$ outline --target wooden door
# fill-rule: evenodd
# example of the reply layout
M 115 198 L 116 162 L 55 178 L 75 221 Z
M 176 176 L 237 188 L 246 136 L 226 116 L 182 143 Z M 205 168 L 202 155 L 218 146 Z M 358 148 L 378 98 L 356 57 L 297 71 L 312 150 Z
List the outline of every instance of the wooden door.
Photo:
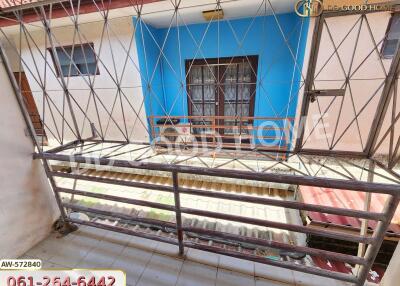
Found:
M 26 108 L 27 108 L 30 117 L 33 125 L 35 129 L 36 135 L 39 136 L 43 137 L 44 142 L 47 142 L 47 139 L 45 131 L 43 128 L 43 124 L 38 110 L 34 99 L 32 93 L 30 86 L 25 73 L 23 72 L 14 72 L 14 75 L 18 84 L 20 85 L 21 92 L 23 96 Z
M 258 56 L 248 56 L 246 57 L 220 58 L 218 59 L 203 59 L 188 60 L 186 63 L 188 102 L 188 110 L 190 116 L 205 116 L 201 120 L 196 118 L 190 121 L 196 126 L 205 125 L 209 127 L 214 124 L 219 127 L 215 129 L 221 136 L 224 142 L 233 142 L 236 135 L 249 135 L 249 127 L 253 124 L 255 93 L 256 89 Z M 194 134 L 205 134 L 214 130 L 210 128 L 193 128 Z M 249 141 L 248 137 L 245 141 Z M 216 116 L 215 120 L 212 119 Z

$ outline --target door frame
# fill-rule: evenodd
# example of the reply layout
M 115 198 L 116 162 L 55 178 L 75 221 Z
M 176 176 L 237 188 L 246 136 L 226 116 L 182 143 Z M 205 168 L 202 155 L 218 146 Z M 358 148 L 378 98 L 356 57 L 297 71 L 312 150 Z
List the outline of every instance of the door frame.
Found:
M 35 135 L 43 138 L 43 145 L 47 145 L 47 136 L 46 131 L 43 124 L 44 124 L 41 117 L 32 93 L 28 79 L 24 71 L 13 72 L 16 82 L 19 86 L 23 99 L 24 103 L 29 114 L 30 119 L 35 129 Z
M 217 66 L 218 68 L 215 74 L 216 79 L 215 102 L 215 116 L 224 116 L 224 107 L 225 101 L 223 85 L 224 85 L 223 80 L 227 66 L 231 64 L 238 64 L 242 62 L 249 62 L 252 68 L 251 77 L 251 83 L 249 109 L 249 117 L 253 117 L 254 115 L 256 91 L 257 87 L 258 58 L 258 55 L 249 55 L 247 56 L 240 56 L 216 58 L 198 59 L 189 59 L 185 61 L 185 67 L 187 99 L 188 114 L 190 117 L 193 113 L 191 100 L 189 101 L 191 81 L 190 83 L 189 69 L 194 66 Z M 216 124 L 220 126 L 224 125 L 224 119 L 222 118 L 216 120 Z M 224 135 L 224 128 L 217 129 L 220 135 Z M 253 125 L 253 120 L 249 120 L 249 124 Z M 237 101 L 238 91 L 237 93 L 236 99 Z M 236 84 L 240 86 L 240 83 Z

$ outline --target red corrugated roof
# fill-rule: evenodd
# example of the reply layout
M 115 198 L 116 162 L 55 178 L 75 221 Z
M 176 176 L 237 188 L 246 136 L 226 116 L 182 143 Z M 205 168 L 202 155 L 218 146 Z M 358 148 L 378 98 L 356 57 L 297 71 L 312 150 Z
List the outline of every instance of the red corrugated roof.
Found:
M 305 186 L 300 186 L 299 190 L 301 195 L 302 201 L 306 203 L 319 205 L 357 210 L 363 210 L 364 206 L 365 196 L 365 192 L 360 192 L 345 190 L 324 188 Z M 343 216 L 313 212 L 307 212 L 308 217 L 313 221 L 322 223 L 326 223 L 357 228 L 360 228 L 361 224 L 360 219 Z M 370 210 L 373 212 L 382 212 L 387 195 L 383 194 L 372 194 Z M 388 231 L 400 234 L 400 207 L 398 207 Z M 368 226 L 374 230 L 376 226 L 376 221 L 369 221 Z
M 0 8 L 7 8 L 22 5 L 37 2 L 41 0 L 0 0 Z

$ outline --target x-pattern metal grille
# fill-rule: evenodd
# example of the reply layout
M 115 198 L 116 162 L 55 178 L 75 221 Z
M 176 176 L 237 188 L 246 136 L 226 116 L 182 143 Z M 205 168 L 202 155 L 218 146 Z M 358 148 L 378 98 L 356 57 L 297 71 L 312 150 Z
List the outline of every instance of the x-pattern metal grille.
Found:
M 391 14 L 380 13 L 380 15 L 372 14 L 367 14 L 333 17 L 322 17 L 318 20 L 320 45 L 315 53 L 314 61 L 309 68 L 309 79 L 306 89 L 305 105 L 303 109 L 303 115 L 319 115 L 313 123 L 309 123 L 306 129 L 300 137 L 301 141 L 297 148 L 311 149 L 313 148 L 328 151 L 353 151 L 371 156 L 375 154 L 386 155 L 391 167 L 394 166 L 399 138 L 395 133 L 396 117 L 397 78 L 398 60 L 396 56 L 391 59 L 383 59 L 380 53 L 380 48 L 387 36 L 385 29 L 376 27 L 380 24 L 387 24 Z M 316 130 L 322 130 L 324 135 L 316 139 L 315 134 Z M 390 104 L 391 118 L 382 118 L 388 115 L 387 109 Z M 340 94 L 334 93 L 335 90 L 343 90 Z M 315 142 L 320 143 L 319 147 L 315 148 Z M 384 130 L 379 130 L 383 123 Z
M 97 135 L 103 140 L 111 139 L 108 133 L 110 129 L 115 129 L 112 140 L 134 141 L 134 131 L 138 124 L 151 136 L 143 115 L 146 99 L 150 102 L 147 113 L 152 115 L 155 108 L 161 109 L 169 120 L 174 107 L 179 99 L 188 96 L 189 101 L 193 101 L 184 86 L 191 67 L 186 74 L 182 67 L 178 70 L 172 66 L 164 50 L 170 34 L 174 32 L 172 28 L 176 24 L 178 54 L 181 61 L 180 29 L 186 29 L 196 47 L 195 58 L 205 59 L 203 43 L 212 23 L 219 22 L 212 19 L 208 24 L 200 40 L 195 38 L 180 11 L 181 1 L 171 2 L 174 9 L 170 12 L 171 16 L 166 34 L 162 42 L 158 42 L 152 30 L 143 18 L 142 11 L 144 5 L 138 2 L 132 4 L 132 16 L 137 16 L 129 42 L 115 31 L 118 27 L 109 16 L 110 3 L 93 1 L 101 20 L 102 30 L 97 32 L 100 40 L 98 47 L 88 46 L 95 53 L 97 62 L 96 73 L 99 68 L 114 85 L 115 95 L 106 95 L 114 98 L 111 104 L 105 101 L 99 77 L 79 73 L 81 84 L 79 92 L 75 88 L 70 77 L 57 77 L 61 72 L 61 66 L 58 57 L 54 57 L 52 64 L 48 50 L 56 54 L 56 48 L 62 56 L 70 60 L 69 72 L 79 70 L 70 53 L 66 51 L 62 44 L 66 40 L 58 31 L 58 26 L 52 26 L 52 5 L 33 8 L 34 15 L 41 21 L 43 25 L 24 22 L 23 11 L 15 10 L 12 15 L 20 24 L 20 36 L 14 39 L 2 28 L 1 33 L 7 44 L 20 62 L 21 69 L 23 68 L 35 86 L 33 93 L 43 93 L 41 101 L 43 128 L 61 145 L 73 139 L 81 139 L 89 136 L 91 127 L 95 126 Z M 292 47 L 289 42 L 294 32 L 303 29 L 303 21 L 299 21 L 286 36 L 279 20 L 276 16 L 272 4 L 268 1 L 260 1 L 256 12 L 242 36 L 237 32 L 229 19 L 225 21 L 237 44 L 237 52 L 247 54 L 242 45 L 248 38 L 248 33 L 252 28 L 256 18 L 272 11 L 275 17 L 274 22 L 286 46 L 294 63 L 293 76 L 291 80 L 291 92 L 286 106 L 279 110 L 273 104 L 266 86 L 269 72 L 279 60 L 279 54 L 270 66 L 260 66 L 261 74 L 257 87 L 262 91 L 262 95 L 275 116 L 287 116 L 289 110 L 295 103 L 293 99 L 300 88 L 294 89 L 295 73 L 301 73 L 298 55 L 300 36 L 296 43 L 297 47 Z M 80 1 L 59 2 L 58 7 L 65 13 L 72 37 L 68 37 L 72 45 L 72 54 L 75 46 L 91 42 L 87 35 L 91 33 L 80 20 Z M 158 83 L 154 83 L 156 72 L 162 60 L 172 73 L 179 85 L 179 93 L 171 95 L 172 104 L 168 111 L 154 90 Z M 141 70 L 134 56 L 135 38 L 139 30 L 143 41 L 138 40 L 137 45 L 143 45 L 145 62 L 145 70 Z M 149 54 L 144 39 L 144 34 L 151 38 L 158 54 L 153 68 L 147 60 Z M 139 89 L 145 87 L 142 103 L 133 105 L 129 92 L 133 89 Z M 125 86 L 127 66 L 132 67 L 139 77 L 133 86 Z M 63 97 L 62 104 L 53 99 L 50 92 L 58 92 Z M 38 28 L 44 36 L 44 43 L 38 40 L 38 31 L 31 31 Z M 260 57 L 265 53 L 266 40 L 264 39 Z M 215 9 L 221 8 L 223 1 L 216 1 Z M 112 62 L 106 62 L 105 56 L 112 57 Z M 215 72 L 210 69 L 211 74 L 216 79 Z M 250 95 L 251 99 L 255 97 L 255 91 Z M 122 118 L 116 118 L 116 114 L 122 114 Z M 30 55 L 26 55 L 24 49 L 28 50 Z M 266 28 L 265 19 L 262 28 Z M 122 53 L 124 59 L 120 60 Z M 55 87 L 53 82 L 58 82 Z M 245 56 L 247 63 L 249 58 Z
M 400 175 L 395 167 L 400 160 L 400 142 L 398 121 L 400 114 L 397 89 L 400 51 L 389 61 L 381 59 L 379 48 L 387 35 L 376 31 L 376 13 L 334 17 L 323 15 L 317 18 L 310 53 L 307 75 L 303 74 L 300 57 L 301 36 L 306 29 L 305 20 L 300 20 L 289 30 L 283 26 L 271 0 L 260 0 L 245 29 L 238 32 L 231 18 L 223 19 L 224 23 L 233 36 L 239 54 L 243 54 L 257 80 L 257 89 L 248 96 L 253 99 L 258 91 L 275 118 L 288 118 L 289 112 L 297 102 L 299 91 L 305 91 L 300 115 L 316 114 L 317 118 L 312 124 L 298 120 L 299 127 L 296 150 L 282 149 L 283 133 L 276 149 L 271 150 L 252 145 L 250 152 L 239 153 L 232 149 L 200 146 L 195 152 L 184 143 L 182 148 L 158 149 L 146 142 L 136 140 L 138 133 L 146 133 L 148 141 L 153 134 L 146 113 L 151 119 L 159 110 L 175 128 L 173 118 L 175 107 L 182 98 L 188 98 L 189 104 L 197 108 L 186 88 L 186 83 L 193 61 L 186 72 L 181 64 L 177 70 L 167 54 L 166 47 L 172 36 L 176 37 L 176 52 L 180 62 L 184 62 L 181 34 L 186 31 L 195 46 L 195 58 L 203 60 L 212 78 L 217 82 L 220 77 L 207 61 L 205 40 L 213 24 L 217 25 L 217 52 L 221 59 L 220 26 L 222 21 L 213 18 L 207 23 L 200 37 L 196 37 L 182 11 L 189 8 L 182 0 L 169 0 L 169 9 L 146 12 L 144 1 L 129 1 L 129 16 L 117 17 L 112 13 L 113 1 L 85 1 L 85 6 L 90 2 L 96 24 L 101 23 L 101 30 L 92 31 L 91 22 L 82 22 L 82 2 L 69 0 L 35 5 L 26 10 L 17 8 L 0 15 L 1 19 L 18 25 L 18 34 L 12 36 L 6 27 L 0 27 L 1 41 L 9 47 L 10 57 L 18 60 L 19 70 L 24 70 L 31 80 L 33 91 L 39 97 L 43 130 L 57 141 L 59 146 L 49 150 L 33 135 L 37 150 L 36 158 L 42 158 L 64 221 L 72 221 L 67 215 L 65 209 L 74 209 L 73 205 L 62 202 L 59 193 L 84 194 L 76 190 L 60 190 L 54 178 L 58 176 L 86 180 L 95 180 L 78 174 L 67 175 L 53 171 L 49 165 L 49 160 L 70 162 L 72 167 L 79 169 L 81 165 L 111 165 L 117 167 L 171 172 L 173 185 L 162 190 L 174 193 L 174 208 L 141 201 L 135 201 L 104 195 L 103 199 L 153 206 L 176 212 L 176 241 L 182 253 L 184 246 L 201 247 L 184 241 L 183 231 L 205 231 L 182 226 L 181 212 L 286 229 L 295 232 L 317 234 L 314 230 L 301 226 L 267 222 L 180 207 L 180 193 L 209 196 L 199 190 L 186 189 L 179 186 L 178 174 L 183 173 L 343 189 L 389 195 L 382 214 L 360 211 L 326 208 L 327 213 L 342 213 L 360 218 L 379 221 L 372 236 L 341 235 L 328 231 L 321 231 L 320 235 L 368 244 L 366 255 L 359 257 L 338 255 L 337 259 L 361 265 L 357 276 L 336 274 L 318 269 L 262 260 L 261 262 L 351 282 L 361 285 L 365 280 L 398 204 Z M 263 32 L 272 23 L 293 66 L 291 79 L 285 79 L 290 88 L 284 106 L 276 106 L 268 88 L 270 72 L 280 60 L 279 52 L 268 66 L 258 65 L 258 75 L 252 67 L 245 45 L 251 29 L 259 17 L 271 14 L 272 22 L 262 19 Z M 94 53 L 97 65 L 94 74 L 82 74 L 73 58 L 74 46 L 84 45 Z M 162 63 L 179 86 L 177 93 L 169 95 L 170 107 L 166 106 L 157 91 L 163 85 L 157 77 L 157 70 Z M 156 13 L 169 15 L 163 37 L 160 41 L 153 28 L 147 22 L 146 17 Z M 324 211 L 319 206 L 286 202 L 281 205 L 303 210 Z M 60 34 L 56 23 L 57 13 L 63 13 L 69 35 Z M 67 73 L 78 73 L 76 78 L 64 76 L 58 53 L 71 62 Z M 16 79 L 9 77 L 21 103 L 21 77 Z M 100 182 L 135 186 L 144 185 L 100 178 Z M 223 9 L 231 0 L 211 2 L 212 9 Z M 120 21 L 131 21 L 132 27 L 121 36 Z M 318 253 L 324 257 L 333 257 L 332 253 L 300 248 L 306 253 Z M 144 68 L 138 63 L 137 46 L 143 48 Z M 267 38 L 260 37 L 263 44 L 259 57 L 264 56 L 267 51 Z M 132 99 L 132 91 L 143 90 L 143 95 L 137 102 Z M 12 74 L 5 52 L 1 48 L 1 55 L 8 72 Z M 99 40 L 97 46 L 89 45 L 93 32 Z M 340 17 L 351 18 L 346 27 L 340 25 Z M 373 74 L 366 68 L 371 61 L 377 64 Z M 212 233 L 231 239 L 243 240 L 243 237 Z M 291 122 L 285 119 L 283 125 L 290 125 L 288 138 L 293 136 Z M 238 200 L 236 196 L 212 194 L 217 197 Z M 149 58 L 151 48 L 156 54 L 154 63 Z M 66 38 L 72 46 L 72 52 L 65 49 Z M 316 140 L 316 130 L 322 130 L 322 139 Z M 199 8 L 209 7 L 209 3 L 192 5 Z M 105 79 L 113 84 L 111 88 L 103 85 Z M 348 146 L 349 137 L 356 142 L 355 146 Z M 260 261 L 259 257 L 247 256 L 254 261 Z M 222 251 L 212 247 L 206 250 L 217 252 Z M 251 198 L 242 196 L 241 199 L 255 202 Z M 83 193 L 94 198 L 101 195 Z M 137 73 L 133 81 L 130 73 Z M 88 62 L 83 53 L 87 71 Z M 279 245 L 283 250 L 291 247 Z M 318 148 L 312 147 L 315 142 L 319 144 Z M 222 158 L 214 157 L 217 151 Z M 57 102 L 55 95 L 63 99 Z M 96 213 L 92 208 L 86 211 Z

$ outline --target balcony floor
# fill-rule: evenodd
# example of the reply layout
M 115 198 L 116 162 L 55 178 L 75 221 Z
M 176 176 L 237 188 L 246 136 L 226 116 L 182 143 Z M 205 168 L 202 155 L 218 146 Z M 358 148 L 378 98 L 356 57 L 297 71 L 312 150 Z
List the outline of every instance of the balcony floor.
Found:
M 145 285 L 152 286 L 206 286 L 210 285 L 217 286 L 259 286 L 312 285 L 325 286 L 336 285 L 340 286 L 349 284 L 333 280 L 252 262 L 192 249 L 185 249 L 185 258 L 181 259 L 176 256 L 178 247 L 163 243 L 89 227 L 81 226 L 78 231 L 63 238 L 57 238 L 54 233 L 24 254 L 21 258 L 38 258 L 43 260 L 43 268 L 47 269 L 51 268 L 62 269 L 78 268 L 121 269 L 127 274 L 127 286 Z

